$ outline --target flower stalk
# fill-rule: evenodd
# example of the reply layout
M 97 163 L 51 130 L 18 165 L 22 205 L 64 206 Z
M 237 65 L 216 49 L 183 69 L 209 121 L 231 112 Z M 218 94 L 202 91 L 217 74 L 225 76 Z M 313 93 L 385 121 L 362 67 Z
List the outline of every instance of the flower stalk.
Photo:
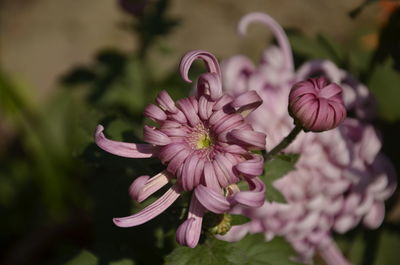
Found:
M 276 146 L 269 152 L 265 154 L 264 155 L 265 162 L 271 159 L 276 155 L 289 146 L 295 139 L 298 134 L 303 130 L 302 126 L 298 125 L 296 125 L 288 135 Z

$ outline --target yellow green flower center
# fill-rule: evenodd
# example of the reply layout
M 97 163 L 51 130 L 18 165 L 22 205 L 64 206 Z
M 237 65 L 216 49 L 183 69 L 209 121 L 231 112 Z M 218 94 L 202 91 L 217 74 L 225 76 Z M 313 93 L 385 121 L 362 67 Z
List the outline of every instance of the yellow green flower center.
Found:
M 196 144 L 197 149 L 204 149 L 210 147 L 212 143 L 212 140 L 208 133 L 206 134 L 204 134 L 200 136 L 197 142 L 197 146 Z

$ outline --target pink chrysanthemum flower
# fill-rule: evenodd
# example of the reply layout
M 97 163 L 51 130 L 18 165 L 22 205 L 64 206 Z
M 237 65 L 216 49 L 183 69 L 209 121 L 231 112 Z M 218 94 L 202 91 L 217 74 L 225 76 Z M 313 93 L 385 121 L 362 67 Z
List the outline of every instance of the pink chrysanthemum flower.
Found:
M 369 228 L 374 229 L 380 226 L 383 221 L 385 213 L 384 201 L 392 195 L 396 187 L 396 175 L 392 166 L 389 161 L 380 151 L 381 143 L 372 126 L 361 123 L 353 119 L 348 119 L 336 129 L 318 134 L 313 138 L 303 150 L 297 150 L 301 155 L 296 165 L 296 169 L 272 183 L 286 198 L 287 203 L 266 202 L 263 207 L 255 209 L 244 209 L 237 206 L 233 213 L 246 215 L 252 219 L 250 223 L 240 226 L 234 226 L 222 239 L 233 241 L 239 240 L 248 233 L 264 233 L 267 241 L 277 235 L 285 237 L 299 254 L 299 258 L 303 263 L 311 264 L 314 255 L 317 250 L 329 265 L 343 265 L 348 263 L 336 246 L 332 238 L 332 232 L 344 233 L 355 227 L 361 222 Z
M 144 126 L 144 140 L 149 144 L 138 144 L 119 142 L 106 139 L 103 133 L 103 127 L 99 125 L 96 132 L 96 143 L 100 148 L 113 154 L 125 157 L 136 158 L 158 157 L 167 167 L 164 171 L 151 178 L 147 176 L 138 177 L 132 184 L 130 190 L 131 197 L 139 202 L 143 201 L 174 178 L 176 182 L 162 197 L 140 212 L 130 216 L 121 218 L 115 218 L 114 222 L 117 226 L 126 227 L 136 226 L 144 223 L 157 216 L 170 206 L 179 196 L 183 191 L 193 191 L 188 218 L 177 230 L 177 240 L 180 244 L 195 247 L 198 242 L 201 230 L 203 216 L 207 210 L 218 214 L 228 212 L 233 206 L 240 204 L 249 207 L 260 207 L 264 200 L 264 184 L 257 176 L 263 172 L 263 157 L 249 151 L 255 149 L 264 149 L 266 134 L 254 131 L 244 120 L 242 113 L 249 113 L 258 107 L 262 101 L 255 91 L 248 91 L 235 98 L 222 94 L 220 69 L 217 61 L 212 54 L 202 51 L 194 51 L 186 54 L 182 59 L 180 67 L 181 75 L 185 81 L 191 82 L 188 78 L 188 72 L 193 60 L 200 59 L 205 61 L 209 72 L 201 75 L 197 83 L 197 91 L 196 95 L 174 102 L 166 91 L 162 91 L 156 99 L 157 105 L 151 104 L 146 108 L 144 114 L 157 123 L 158 127 Z M 240 191 L 236 183 L 244 179 L 249 185 L 249 191 Z
M 248 233 L 264 233 L 267 240 L 277 235 L 285 237 L 297 251 L 302 262 L 311 263 L 315 252 L 318 251 L 327 264 L 344 265 L 348 263 L 332 239 L 332 232 L 344 233 L 355 227 L 361 222 L 366 226 L 373 229 L 379 227 L 383 220 L 385 211 L 384 201 L 394 193 L 396 186 L 396 175 L 390 162 L 380 151 L 381 141 L 372 125 L 348 118 L 340 126 L 332 130 L 316 134 L 312 133 L 300 133 L 290 146 L 282 152 L 301 154 L 295 170 L 272 183 L 285 196 L 287 203 L 266 202 L 262 207 L 255 209 L 245 209 L 239 206 L 234 208 L 232 212 L 250 217 L 253 221 L 240 226 L 233 226 L 231 230 L 221 238 L 230 241 L 239 240 Z M 250 13 L 239 22 L 239 32 L 243 33 L 250 22 L 260 22 L 270 27 L 276 37 L 279 47 L 274 47 L 266 50 L 257 66 L 244 56 L 234 56 L 223 63 L 224 90 L 231 95 L 254 89 L 263 98 L 263 104 L 246 118 L 253 128 L 268 134 L 267 150 L 273 149 L 294 127 L 293 121 L 287 112 L 290 89 L 295 83 L 314 76 L 324 76 L 331 82 L 339 84 L 343 89 L 344 104 L 348 112 L 364 121 L 372 118 L 374 113 L 374 101 L 367 88 L 328 60 L 318 60 L 306 62 L 296 71 L 293 66 L 293 59 L 288 40 L 282 28 L 270 16 L 259 13 Z

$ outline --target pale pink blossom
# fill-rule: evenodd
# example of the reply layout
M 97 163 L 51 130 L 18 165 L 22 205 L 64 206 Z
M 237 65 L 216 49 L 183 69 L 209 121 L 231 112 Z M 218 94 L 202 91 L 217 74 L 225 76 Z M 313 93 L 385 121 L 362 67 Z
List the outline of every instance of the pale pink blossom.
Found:
M 114 223 L 122 228 L 140 225 L 152 219 L 164 211 L 185 191 L 193 191 L 187 220 L 182 223 L 177 231 L 177 240 L 180 244 L 192 247 L 197 245 L 201 231 L 203 216 L 207 210 L 218 214 L 228 212 L 234 205 L 243 205 L 247 207 L 260 207 L 264 200 L 264 184 L 258 177 L 263 171 L 263 157 L 250 151 L 265 148 L 266 134 L 255 131 L 244 119 L 241 113 L 250 113 L 263 102 L 255 91 L 247 91 L 234 98 L 222 93 L 221 75 L 218 62 L 212 54 L 204 51 L 194 51 L 186 54 L 182 59 L 180 67 L 182 78 L 189 83 L 188 72 L 193 60 L 201 59 L 205 62 L 209 72 L 203 74 L 198 78 L 196 95 L 174 102 L 166 91 L 162 91 L 156 99 L 156 104 L 149 104 L 143 113 L 159 125 L 156 127 L 144 126 L 144 139 L 148 144 L 138 144 L 119 142 L 107 139 L 103 133 L 103 128 L 100 124 L 96 131 L 96 144 L 104 150 L 116 155 L 133 158 L 158 157 L 167 168 L 153 177 L 139 176 L 132 184 L 129 191 L 132 198 L 141 202 L 176 178 L 175 183 L 163 196 L 138 213 L 122 218 L 114 218 Z M 240 191 L 236 184 L 243 179 L 248 183 L 249 190 Z
M 337 264 L 342 265 L 349 264 L 333 241 L 332 232 L 344 233 L 361 223 L 370 228 L 377 228 L 383 221 L 385 209 L 384 202 L 396 189 L 396 175 L 390 162 L 381 152 L 381 140 L 371 124 L 348 118 L 340 126 L 332 130 L 319 133 L 300 133 L 291 145 L 283 151 L 289 153 L 299 153 L 300 157 L 295 169 L 272 184 L 285 196 L 287 203 L 265 202 L 262 207 L 255 209 L 247 209 L 239 206 L 233 207 L 232 212 L 250 217 L 253 221 L 239 226 L 234 226 L 226 235 L 218 237 L 230 241 L 237 241 L 249 233 L 264 233 L 266 240 L 270 240 L 275 236 L 283 236 L 289 241 L 300 256 L 296 257 L 303 263 L 312 263 L 313 256 L 317 250 L 327 263 L 331 265 Z M 253 13 L 244 17 L 239 26 L 245 22 L 246 26 L 251 22 L 260 22 L 269 26 L 276 37 L 279 47 L 274 47 L 267 50 L 276 55 L 280 54 L 280 58 L 273 62 L 262 59 L 259 65 L 255 66 L 249 59 L 241 55 L 224 61 L 222 72 L 225 80 L 223 89 L 233 95 L 239 91 L 256 90 L 263 99 L 263 104 L 246 118 L 253 127 L 268 134 L 267 150 L 271 150 L 294 128 L 293 121 L 287 112 L 290 88 L 296 83 L 315 76 L 325 76 L 329 81 L 339 84 L 343 89 L 344 102 L 347 109 L 358 118 L 363 120 L 372 119 L 374 110 L 367 106 L 373 106 L 373 100 L 367 88 L 353 78 L 346 72 L 327 60 L 307 62 L 296 71 L 288 66 L 292 60 L 290 47 L 285 34 L 278 24 L 267 15 Z M 267 67 L 272 77 L 261 73 Z M 243 73 L 238 76 L 231 73 Z M 279 70 L 285 71 L 284 76 Z

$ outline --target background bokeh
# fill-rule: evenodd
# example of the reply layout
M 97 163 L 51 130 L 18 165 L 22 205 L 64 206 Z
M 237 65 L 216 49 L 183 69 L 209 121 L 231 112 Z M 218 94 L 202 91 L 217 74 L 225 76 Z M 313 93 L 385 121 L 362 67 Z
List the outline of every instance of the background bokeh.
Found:
M 209 50 L 222 60 L 240 52 L 256 61 L 263 49 L 273 41 L 270 34 L 261 26 L 253 25 L 245 39 L 238 38 L 235 31 L 236 24 L 243 15 L 253 11 L 266 12 L 279 21 L 289 34 L 297 63 L 314 58 L 329 59 L 367 84 L 378 100 L 379 118 L 375 124 L 381 130 L 384 143 L 384 150 L 400 173 L 400 147 L 398 139 L 400 132 L 400 9 L 398 1 L 370 1 L 287 0 L 275 1 L 183 0 L 135 1 L 135 13 L 124 10 L 118 1 L 102 0 L 69 1 L 65 0 L 1 0 L 0 5 L 0 209 L 1 216 L 0 233 L 0 264 L 108 264 L 119 265 L 142 264 L 164 264 L 164 257 L 175 248 L 173 216 L 181 215 L 179 205 L 171 209 L 159 218 L 137 228 L 124 229 L 113 227 L 112 217 L 123 216 L 144 206 L 132 203 L 127 192 L 129 185 L 136 176 L 156 173 L 163 167 L 155 160 L 131 160 L 113 156 L 99 150 L 93 143 L 93 133 L 97 123 L 107 124 L 107 135 L 114 139 L 136 142 L 142 140 L 143 108 L 154 99 L 158 91 L 166 88 L 175 99 L 187 95 L 191 88 L 179 78 L 177 65 L 184 52 L 195 49 Z M 388 203 L 387 219 L 381 229 L 370 231 L 358 228 L 347 235 L 337 237 L 345 253 L 356 264 L 399 264 L 400 232 L 400 198 L 397 192 Z M 192 74 L 202 71 L 202 65 L 197 65 Z

